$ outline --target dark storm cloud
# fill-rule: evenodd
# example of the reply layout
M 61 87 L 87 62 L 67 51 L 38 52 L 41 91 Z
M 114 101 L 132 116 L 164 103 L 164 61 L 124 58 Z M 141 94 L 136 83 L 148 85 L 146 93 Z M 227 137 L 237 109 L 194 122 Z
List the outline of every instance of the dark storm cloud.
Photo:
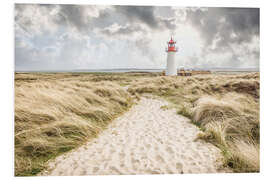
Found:
M 155 10 L 156 7 L 150 6 L 115 6 L 116 12 L 119 13 L 123 14 L 128 20 L 128 21 L 132 23 L 139 22 L 145 24 L 152 29 L 155 30 L 172 29 L 172 30 L 176 28 L 176 27 L 173 21 L 174 21 L 174 19 L 166 18 L 161 18 L 157 16 L 156 17 Z
M 115 14 L 120 15 L 117 17 L 124 17 L 125 21 L 129 25 L 124 25 L 114 30 L 107 28 L 100 29 L 100 33 L 109 37 L 113 38 L 117 38 L 120 36 L 124 36 L 129 39 L 135 33 L 140 33 L 140 35 L 136 41 L 134 45 L 136 49 L 140 50 L 141 54 L 144 56 L 149 57 L 149 59 L 154 59 L 155 53 L 151 51 L 150 42 L 152 41 L 148 37 L 149 33 L 153 33 L 150 31 L 160 31 L 167 30 L 174 31 L 176 28 L 175 19 L 173 16 L 173 12 L 171 7 L 164 7 L 142 6 L 114 6 Z M 165 12 L 168 14 L 167 17 L 161 17 L 157 15 L 155 11 L 161 12 Z M 147 30 L 141 26 L 144 25 L 151 29 Z M 118 20 L 116 18 L 116 23 Z
M 134 22 L 139 21 L 139 22 L 147 24 L 149 27 L 153 28 L 157 28 L 159 24 L 159 22 L 154 15 L 154 11 L 155 7 L 151 6 L 115 6 L 116 11 L 119 13 L 124 14 L 127 19 L 131 22 Z
M 141 23 L 146 25 L 153 30 L 161 30 L 168 29 L 172 31 L 176 28 L 175 17 L 160 17 L 155 14 L 155 11 L 168 13 L 172 12 L 170 7 L 137 6 L 113 6 L 114 11 L 110 9 L 100 10 L 98 17 L 92 17 L 88 15 L 92 13 L 90 12 L 95 10 L 96 6 L 74 5 L 50 5 L 44 4 L 36 5 L 16 4 L 15 8 L 18 13 L 15 17 L 15 22 L 19 22 L 18 19 L 23 17 L 19 14 L 30 6 L 37 11 L 41 10 L 45 11 L 49 14 L 54 8 L 59 7 L 58 13 L 51 17 L 51 21 L 59 25 L 68 25 L 74 27 L 80 31 L 87 31 L 91 30 L 95 27 L 105 28 L 116 22 L 122 21 L 120 24 L 124 25 L 128 23 L 130 24 Z M 217 35 L 220 39 L 217 45 L 221 47 L 229 45 L 227 44 L 233 42 L 240 43 L 250 41 L 253 35 L 259 35 L 259 8 L 208 8 L 207 11 L 201 9 L 193 10 L 187 10 L 186 22 L 192 24 L 201 33 L 202 37 L 205 41 L 206 45 L 211 45 Z M 25 19 L 21 23 L 22 27 L 26 28 L 33 25 L 31 18 Z M 134 30 L 129 30 L 126 26 L 126 28 L 119 29 L 119 33 L 114 33 L 119 35 L 120 33 L 127 34 L 130 32 L 132 34 Z M 135 26 L 135 30 L 141 31 L 142 29 Z M 234 38 L 231 37 L 232 34 L 236 34 Z M 113 14 L 117 17 L 113 19 L 112 15 Z M 127 22 L 122 22 L 124 18 Z M 116 16 L 118 13 L 122 16 Z
M 74 26 L 79 30 L 80 30 L 84 29 L 87 25 L 86 21 L 87 21 L 84 14 L 85 14 L 85 9 L 83 6 L 73 5 L 62 5 L 61 7 L 60 5 L 60 10 L 59 14 L 61 18 L 57 19 L 60 21 L 58 22 L 67 23 L 70 25 Z
M 110 13 L 112 13 L 111 10 L 106 9 L 104 10 L 99 10 L 95 9 L 98 7 L 94 6 L 76 5 L 61 5 L 60 8 L 58 15 L 57 23 L 61 23 L 69 26 L 74 27 L 81 32 L 87 33 L 87 32 L 91 30 L 95 27 L 105 27 L 113 23 L 112 21 L 108 21 L 109 18 L 110 20 Z M 97 13 L 96 11 L 98 11 L 98 13 L 97 17 L 95 16 L 91 16 L 91 13 Z
M 230 58 L 222 65 L 227 66 L 237 67 L 241 66 L 241 57 L 244 53 L 238 54 L 232 45 L 236 45 L 240 46 L 246 43 L 252 43 L 253 37 L 260 37 L 260 20 L 259 22 L 260 10 L 257 8 L 208 8 L 207 10 L 198 8 L 197 10 L 188 9 L 186 16 L 186 22 L 190 24 L 197 29 L 201 36 L 204 41 L 204 46 L 202 50 L 202 57 L 197 57 L 197 61 L 206 61 L 207 57 L 206 56 L 213 53 L 217 53 L 221 54 L 225 52 L 230 52 L 231 54 Z M 259 62 L 259 58 L 260 54 L 259 49 L 244 49 L 245 53 L 248 57 L 252 57 Z
M 193 10 L 187 10 L 187 22 L 192 24 L 201 34 L 203 39 L 204 39 L 207 46 L 212 44 L 216 37 L 219 37 L 220 39 L 217 44 L 218 47 L 223 47 L 227 46 L 231 43 L 236 43 L 249 42 L 254 35 L 259 36 L 259 8 L 208 8 L 207 11 L 201 9 Z M 232 35 L 236 35 L 233 38 Z
M 57 26 L 67 26 L 72 28 L 76 28 L 79 32 L 84 33 L 88 33 L 95 28 L 103 29 L 115 23 L 125 26 L 127 24 L 131 24 L 130 28 L 134 28 L 132 30 L 127 27 L 119 29 L 119 32 L 113 34 L 118 35 L 122 33 L 126 35 L 130 32 L 132 34 L 135 30 L 143 32 L 143 28 L 139 28 L 137 24 L 143 24 L 147 26 L 152 30 L 160 31 L 164 30 L 169 29 L 173 31 L 176 27 L 173 17 L 160 17 L 155 14 L 155 7 L 151 6 L 112 6 L 112 8 L 102 9 L 96 10 L 97 6 L 73 5 L 58 5 L 36 4 L 16 4 L 15 9 L 17 13 L 15 17 L 15 22 L 18 22 L 22 28 L 28 30 L 31 25 L 35 25 L 30 17 L 26 18 L 20 15 L 26 9 L 30 7 L 35 11 L 43 11 L 44 13 L 49 15 L 54 9 L 58 8 L 57 13 L 51 16 L 49 20 Z M 163 9 L 169 12 L 174 12 L 168 7 L 161 8 L 160 6 L 157 10 L 161 13 Z M 96 13 L 97 10 L 99 15 L 95 16 L 91 16 L 91 13 Z M 103 32 L 108 33 L 105 29 Z
M 139 23 L 147 25 L 150 28 L 156 30 L 172 29 L 172 30 L 176 28 L 173 18 L 162 18 L 155 15 L 155 7 L 151 6 L 114 6 L 110 9 L 100 10 L 98 17 L 90 17 L 86 14 L 90 12 L 96 7 L 92 6 L 68 5 L 60 5 L 60 11 L 58 15 L 58 23 L 67 23 L 72 26 L 76 27 L 79 31 L 90 30 L 96 27 L 100 28 L 104 28 L 116 23 L 124 25 L 128 23 L 129 24 L 137 24 Z M 138 25 L 134 26 L 129 26 L 135 28 L 132 30 L 128 28 L 123 28 L 119 29 L 119 32 L 113 34 L 118 35 L 122 33 L 126 35 L 130 32 L 132 34 L 135 30 L 139 31 L 143 31 L 143 29 L 138 27 Z M 112 14 L 114 14 L 115 18 L 112 17 Z
M 113 31 L 109 28 L 101 29 L 99 32 L 109 37 L 117 38 L 120 36 L 124 36 L 129 39 L 135 33 L 140 33 L 141 35 L 135 41 L 134 48 L 140 51 L 141 55 L 149 58 L 151 61 L 155 59 L 156 55 L 151 49 L 150 43 L 151 41 L 148 36 L 151 31 L 160 31 L 167 30 L 174 31 L 176 28 L 175 19 L 173 16 L 173 12 L 171 7 L 164 7 L 142 6 L 114 6 L 115 12 L 121 16 L 118 17 L 124 17 L 129 25 L 124 25 Z M 168 13 L 166 17 L 161 17 L 156 15 L 155 11 Z M 150 28 L 150 30 L 147 30 L 141 26 L 143 24 Z

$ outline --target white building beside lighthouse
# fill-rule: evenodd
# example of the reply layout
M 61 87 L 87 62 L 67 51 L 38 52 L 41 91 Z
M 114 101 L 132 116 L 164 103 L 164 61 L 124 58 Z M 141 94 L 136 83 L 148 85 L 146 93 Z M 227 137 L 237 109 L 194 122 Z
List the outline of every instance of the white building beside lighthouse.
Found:
M 175 60 L 175 53 L 177 52 L 177 48 L 175 47 L 176 41 L 173 40 L 171 36 L 171 40 L 168 43 L 168 47 L 166 48 L 167 56 L 167 64 L 166 73 L 165 71 L 166 76 L 177 76 L 177 66 Z

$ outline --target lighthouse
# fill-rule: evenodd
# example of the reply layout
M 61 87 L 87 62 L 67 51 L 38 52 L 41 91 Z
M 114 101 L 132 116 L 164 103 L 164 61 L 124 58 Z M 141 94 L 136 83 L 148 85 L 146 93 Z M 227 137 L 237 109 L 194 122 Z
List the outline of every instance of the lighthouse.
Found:
M 177 51 L 177 47 L 175 47 L 176 41 L 175 42 L 171 36 L 171 39 L 168 43 L 167 41 L 168 46 L 165 51 L 167 52 L 167 61 L 166 76 L 176 76 L 177 74 L 177 68 L 175 60 L 175 54 Z

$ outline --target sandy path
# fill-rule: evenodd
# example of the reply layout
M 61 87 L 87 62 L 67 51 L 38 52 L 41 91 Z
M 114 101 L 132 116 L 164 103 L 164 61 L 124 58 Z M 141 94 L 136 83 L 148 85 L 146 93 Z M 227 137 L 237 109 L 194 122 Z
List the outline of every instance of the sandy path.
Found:
M 129 111 L 119 118 L 114 121 L 99 137 L 79 148 L 64 155 L 60 156 L 53 161 L 49 163 L 49 170 L 41 175 L 97 175 L 120 174 L 152 174 L 185 173 L 212 173 L 219 172 L 216 160 L 221 157 L 219 150 L 212 145 L 203 141 L 194 141 L 199 130 L 196 126 L 192 125 L 189 120 L 176 114 L 174 110 L 164 110 L 159 107 L 167 104 L 166 102 L 155 99 L 142 98 L 142 100 Z

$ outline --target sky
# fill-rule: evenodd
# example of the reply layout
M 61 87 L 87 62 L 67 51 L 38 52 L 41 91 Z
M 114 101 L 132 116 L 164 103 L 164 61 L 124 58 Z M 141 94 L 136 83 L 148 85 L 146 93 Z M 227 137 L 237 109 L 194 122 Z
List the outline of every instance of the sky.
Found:
M 38 4 L 16 4 L 14 12 L 15 42 L 15 71 L 21 71 L 95 69 L 138 68 L 166 68 L 166 55 L 165 48 L 171 36 L 175 39 L 178 50 L 175 56 L 178 67 L 193 68 L 259 68 L 260 50 L 259 44 L 260 30 L 260 10 L 256 8 L 216 8 L 153 6 L 113 6 Z

